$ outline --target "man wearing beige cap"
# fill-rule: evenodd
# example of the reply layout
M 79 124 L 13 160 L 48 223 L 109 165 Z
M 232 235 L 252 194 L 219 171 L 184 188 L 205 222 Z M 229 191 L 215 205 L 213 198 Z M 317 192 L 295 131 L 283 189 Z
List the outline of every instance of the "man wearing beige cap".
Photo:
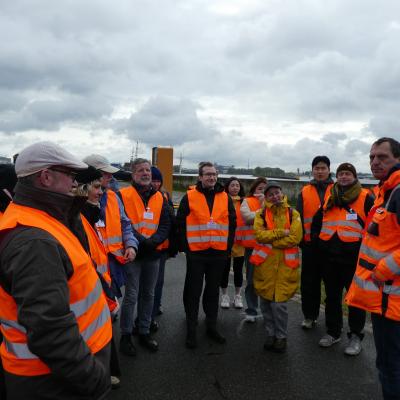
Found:
M 108 255 L 113 287 L 115 294 L 119 297 L 123 297 L 119 288 L 125 284 L 125 275 L 122 267 L 127 263 L 131 262 L 135 259 L 138 246 L 138 242 L 133 233 L 130 219 L 126 215 L 121 199 L 113 191 L 109 189 L 112 178 L 112 174 L 118 172 L 119 169 L 111 165 L 106 158 L 98 154 L 91 154 L 83 159 L 84 162 L 100 171 L 102 175 L 101 183 L 103 189 L 103 193 L 100 199 L 100 219 L 96 225 L 98 231 L 101 239 L 107 251 Z
M 18 180 L 13 201 L 8 207 L 0 222 L 0 312 L 1 330 L 5 340 L 0 349 L 9 400 L 51 398 L 64 400 L 81 398 L 104 399 L 110 388 L 109 358 L 111 334 L 111 318 L 101 285 L 92 262 L 87 252 L 87 246 L 75 198 L 71 192 L 76 185 L 75 176 L 78 170 L 86 169 L 87 165 L 53 142 L 39 142 L 24 149 L 19 155 L 15 167 Z

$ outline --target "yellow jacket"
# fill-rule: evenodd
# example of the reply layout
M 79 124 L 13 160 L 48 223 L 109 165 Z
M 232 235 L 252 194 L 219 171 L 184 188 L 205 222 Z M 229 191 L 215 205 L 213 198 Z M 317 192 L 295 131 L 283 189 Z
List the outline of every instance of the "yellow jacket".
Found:
M 266 201 L 263 206 L 269 208 L 272 212 L 276 229 L 266 229 L 263 218 L 261 215 L 262 211 L 257 212 L 255 218 L 254 223 L 255 237 L 258 243 L 271 244 L 273 252 L 262 264 L 254 268 L 254 286 L 258 295 L 268 300 L 278 302 L 284 302 L 290 299 L 296 291 L 299 281 L 299 269 L 292 269 L 285 265 L 283 249 L 296 246 L 300 243 L 303 235 L 300 215 L 296 210 L 292 209 L 292 218 L 289 236 L 284 236 L 284 228 L 286 220 L 286 210 L 289 206 L 286 196 L 283 201 L 279 206 Z

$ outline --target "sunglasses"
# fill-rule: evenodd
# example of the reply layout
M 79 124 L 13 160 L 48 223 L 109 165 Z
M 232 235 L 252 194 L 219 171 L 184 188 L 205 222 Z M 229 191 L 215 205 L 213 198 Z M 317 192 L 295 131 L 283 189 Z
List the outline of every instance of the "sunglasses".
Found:
M 75 180 L 78 173 L 77 172 L 72 170 L 68 170 L 57 168 L 51 167 L 53 168 L 49 168 L 49 170 L 55 171 L 66 175 Z

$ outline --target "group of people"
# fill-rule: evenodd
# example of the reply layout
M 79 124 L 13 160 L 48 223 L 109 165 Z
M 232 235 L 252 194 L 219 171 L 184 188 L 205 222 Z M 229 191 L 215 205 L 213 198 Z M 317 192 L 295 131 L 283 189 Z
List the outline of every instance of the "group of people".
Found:
M 3 342 L 0 348 L 8 399 L 74 398 L 105 399 L 111 387 L 119 384 L 119 352 L 129 356 L 136 356 L 134 335 L 138 336 L 138 343 L 152 353 L 159 349 L 152 333 L 159 328 L 154 316 L 162 313 L 161 302 L 165 261 L 179 251 L 185 253 L 187 265 L 183 296 L 187 327 L 185 344 L 190 350 L 198 347 L 198 327 L 200 298 L 206 315 L 205 330 L 210 340 L 222 345 L 227 341 L 217 324 L 219 307 L 230 308 L 228 288 L 230 268 L 233 262 L 235 289 L 232 306 L 242 308 L 243 265 L 246 269 L 245 318 L 248 323 L 255 323 L 260 308 L 265 327 L 265 351 L 283 352 L 287 349 L 288 317 L 287 302 L 295 294 L 300 279 L 304 330 L 313 329 L 317 322 L 321 300 L 321 281 L 325 288 L 325 313 L 326 333 L 319 341 L 320 347 L 329 347 L 340 341 L 343 327 L 342 290 L 347 289 L 349 331 L 345 354 L 355 356 L 361 352 L 366 313 L 371 311 L 379 374 L 385 399 L 400 399 L 400 393 L 400 231 L 400 143 L 391 138 L 381 138 L 373 144 L 370 153 L 371 171 L 380 184 L 372 191 L 362 188 L 354 166 L 348 162 L 340 164 L 336 171 L 336 182 L 332 180 L 328 156 L 316 156 L 312 162 L 312 180 L 302 188 L 295 208 L 291 207 L 280 183 L 259 177 L 253 183 L 246 198 L 240 180 L 232 176 L 224 186 L 218 182 L 217 170 L 212 162 L 199 164 L 198 182 L 184 194 L 175 217 L 170 197 L 162 188 L 162 175 L 147 159 L 136 159 L 132 164 L 131 183 L 119 189 L 113 177 L 118 171 L 102 155 L 92 154 L 81 160 L 54 143 L 40 142 L 23 149 L 16 160 L 14 175 L 11 167 L 0 168 L 0 319 Z M 118 347 L 114 340 L 113 328 L 119 319 L 121 337 Z

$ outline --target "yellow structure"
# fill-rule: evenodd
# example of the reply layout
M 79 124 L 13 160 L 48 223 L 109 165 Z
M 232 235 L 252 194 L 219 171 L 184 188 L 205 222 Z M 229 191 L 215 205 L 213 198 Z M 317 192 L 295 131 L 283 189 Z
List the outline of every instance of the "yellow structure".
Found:
M 173 148 L 169 147 L 152 147 L 152 164 L 158 168 L 161 172 L 163 176 L 163 187 L 172 195 L 173 179 Z

